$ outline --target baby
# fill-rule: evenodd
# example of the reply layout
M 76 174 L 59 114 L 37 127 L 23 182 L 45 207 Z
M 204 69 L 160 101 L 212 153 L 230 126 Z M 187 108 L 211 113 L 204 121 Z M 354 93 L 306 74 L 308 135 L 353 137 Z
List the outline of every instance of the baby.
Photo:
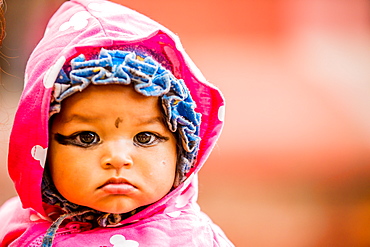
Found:
M 50 21 L 44 36 L 30 57 L 26 71 L 26 85 L 17 111 L 10 141 L 9 156 L 9 172 L 15 184 L 19 197 L 11 199 L 3 205 L 0 211 L 0 236 L 1 246 L 179 246 L 233 246 L 223 233 L 200 209 L 197 203 L 197 174 L 211 151 L 220 133 L 222 126 L 224 103 L 220 91 L 206 81 L 183 50 L 177 37 L 161 25 L 134 11 L 108 1 L 98 0 L 90 1 L 76 0 L 67 2 L 57 11 Z

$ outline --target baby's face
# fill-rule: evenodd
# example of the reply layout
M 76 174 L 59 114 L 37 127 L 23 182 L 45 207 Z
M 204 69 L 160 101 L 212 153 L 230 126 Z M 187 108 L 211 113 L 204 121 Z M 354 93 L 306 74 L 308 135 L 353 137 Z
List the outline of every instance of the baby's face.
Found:
M 163 117 L 158 104 L 158 97 L 145 97 L 134 91 L 131 86 L 113 85 L 95 86 L 91 85 L 80 93 L 76 93 L 62 102 L 61 112 L 56 115 L 51 126 L 48 162 L 54 183 L 59 192 L 67 199 L 73 203 L 89 207 L 103 212 L 116 213 L 126 213 L 136 208 L 156 202 L 168 193 L 172 187 L 175 179 L 177 155 L 176 150 L 176 140 L 163 121 Z

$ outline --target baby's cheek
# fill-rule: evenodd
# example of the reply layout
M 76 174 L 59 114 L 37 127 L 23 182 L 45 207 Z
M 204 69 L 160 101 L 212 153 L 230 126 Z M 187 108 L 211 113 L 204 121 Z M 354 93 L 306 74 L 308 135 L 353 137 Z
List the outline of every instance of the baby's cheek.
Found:
M 155 166 L 151 168 L 147 174 L 151 177 L 152 181 L 158 180 L 156 181 L 162 181 L 171 180 L 174 175 L 175 177 L 176 167 L 176 163 L 175 163 L 170 159 L 162 159 L 157 161 Z

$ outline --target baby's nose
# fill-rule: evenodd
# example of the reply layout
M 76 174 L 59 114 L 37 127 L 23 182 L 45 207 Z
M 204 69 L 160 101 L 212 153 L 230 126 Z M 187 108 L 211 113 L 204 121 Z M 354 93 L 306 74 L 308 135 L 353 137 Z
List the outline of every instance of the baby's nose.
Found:
M 132 142 L 118 141 L 117 141 L 109 143 L 104 143 L 106 144 L 106 148 L 103 155 L 102 160 L 102 165 L 104 169 L 114 168 L 117 169 L 121 169 L 122 167 L 129 168 L 133 165 L 132 154 L 133 147 Z

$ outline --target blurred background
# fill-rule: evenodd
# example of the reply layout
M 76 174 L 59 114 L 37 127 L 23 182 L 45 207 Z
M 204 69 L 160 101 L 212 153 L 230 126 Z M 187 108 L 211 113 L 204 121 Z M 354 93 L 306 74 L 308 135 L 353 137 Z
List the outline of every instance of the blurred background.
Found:
M 225 127 L 219 142 L 200 174 L 200 193 L 199 202 L 203 210 L 221 227 L 236 246 L 277 247 L 317 247 L 321 246 L 352 247 L 370 246 L 370 4 L 368 0 L 341 1 L 337 0 L 239 0 L 177 0 L 114 0 L 148 16 L 164 25 L 179 35 L 187 52 L 208 79 L 222 90 L 227 102 Z M 8 138 L 17 101 L 21 93 L 26 60 L 41 37 L 47 21 L 63 1 L 59 0 L 6 0 L 7 35 L 2 46 L 0 101 L 0 204 L 15 194 L 13 187 L 6 170 L 6 159 Z

